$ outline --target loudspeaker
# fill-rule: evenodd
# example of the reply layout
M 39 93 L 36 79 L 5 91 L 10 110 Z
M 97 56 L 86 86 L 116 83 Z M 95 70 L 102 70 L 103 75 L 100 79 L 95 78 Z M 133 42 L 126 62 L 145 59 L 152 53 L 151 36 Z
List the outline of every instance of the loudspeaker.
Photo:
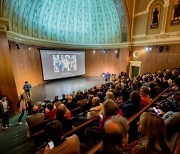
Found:
M 119 54 L 120 50 L 119 48 L 117 51 L 116 57 L 119 58 Z
M 16 48 L 19 49 L 20 49 L 19 45 L 17 44 L 16 43 Z
M 163 46 L 159 46 L 159 52 L 162 52 L 164 47 Z

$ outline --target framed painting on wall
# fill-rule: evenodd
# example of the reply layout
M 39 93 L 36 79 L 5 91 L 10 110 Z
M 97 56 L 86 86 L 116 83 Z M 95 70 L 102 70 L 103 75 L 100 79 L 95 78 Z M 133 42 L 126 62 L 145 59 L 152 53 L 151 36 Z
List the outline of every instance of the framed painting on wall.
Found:
M 174 3 L 174 5 L 172 13 L 171 25 L 180 24 L 180 0 L 175 0 Z
M 160 4 L 156 4 L 153 8 L 151 14 L 151 20 L 150 24 L 151 22 L 150 29 L 158 28 L 159 24 L 160 16 Z

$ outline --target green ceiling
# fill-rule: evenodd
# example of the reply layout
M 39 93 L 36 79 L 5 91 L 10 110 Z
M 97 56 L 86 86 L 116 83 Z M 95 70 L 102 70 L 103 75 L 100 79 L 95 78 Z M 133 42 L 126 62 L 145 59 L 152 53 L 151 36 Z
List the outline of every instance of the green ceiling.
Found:
M 4 0 L 4 16 L 10 19 L 10 31 L 27 36 L 38 39 L 48 40 L 61 43 L 80 44 L 112 44 L 124 42 L 127 42 L 127 24 L 124 7 L 122 1 L 123 0 Z

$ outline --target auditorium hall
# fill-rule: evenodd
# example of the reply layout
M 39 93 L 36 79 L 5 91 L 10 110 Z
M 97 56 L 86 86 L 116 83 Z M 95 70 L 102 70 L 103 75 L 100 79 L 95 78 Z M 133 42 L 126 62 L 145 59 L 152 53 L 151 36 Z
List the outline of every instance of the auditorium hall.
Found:
M 180 33 L 180 0 L 0 0 L 0 154 L 34 154 L 59 154 L 100 154 L 115 154 L 119 153 L 136 154 L 180 154 L 180 148 Z

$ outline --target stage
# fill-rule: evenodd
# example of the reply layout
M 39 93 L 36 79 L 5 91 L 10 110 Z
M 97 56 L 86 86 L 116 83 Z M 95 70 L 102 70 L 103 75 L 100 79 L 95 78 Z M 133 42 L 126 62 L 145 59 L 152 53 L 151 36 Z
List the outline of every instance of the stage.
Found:
M 92 77 L 78 76 L 80 77 L 75 77 L 62 79 L 58 79 L 44 82 L 44 83 L 33 87 L 32 90 L 32 94 L 31 99 L 32 97 L 32 102 L 35 103 L 38 101 L 42 101 L 46 98 L 49 98 L 51 101 L 57 94 L 61 99 L 62 94 L 69 94 L 73 91 L 77 92 L 75 91 L 81 90 L 88 89 L 96 85 L 98 86 L 99 85 L 103 83 L 104 83 L 104 81 L 102 77 Z

